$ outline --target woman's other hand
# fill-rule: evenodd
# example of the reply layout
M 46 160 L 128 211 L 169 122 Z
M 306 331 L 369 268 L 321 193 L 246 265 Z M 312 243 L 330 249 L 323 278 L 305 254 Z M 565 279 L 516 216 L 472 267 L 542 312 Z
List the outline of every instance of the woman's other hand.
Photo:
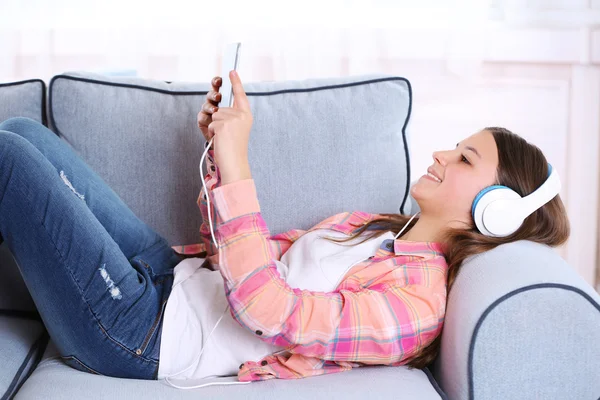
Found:
M 212 137 L 213 133 L 210 132 L 208 127 L 212 120 L 212 114 L 218 110 L 218 104 L 221 99 L 221 93 L 218 92 L 222 84 L 222 77 L 216 76 L 211 80 L 212 88 L 206 95 L 206 100 L 197 116 L 197 123 L 207 143 Z

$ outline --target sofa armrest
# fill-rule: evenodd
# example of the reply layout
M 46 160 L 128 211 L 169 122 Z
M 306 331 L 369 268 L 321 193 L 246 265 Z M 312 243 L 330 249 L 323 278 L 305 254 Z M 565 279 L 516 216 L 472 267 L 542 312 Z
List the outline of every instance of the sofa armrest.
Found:
M 600 394 L 600 381 L 597 376 L 600 369 L 600 296 L 550 247 L 527 241 L 521 241 L 500 246 L 493 250 L 470 258 L 464 264 L 449 294 L 439 357 L 432 366 L 434 376 L 450 399 L 598 398 Z

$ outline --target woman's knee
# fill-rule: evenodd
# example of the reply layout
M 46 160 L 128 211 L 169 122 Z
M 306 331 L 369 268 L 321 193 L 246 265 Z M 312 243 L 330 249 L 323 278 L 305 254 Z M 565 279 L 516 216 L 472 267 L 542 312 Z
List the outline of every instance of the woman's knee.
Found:
M 36 121 L 30 118 L 26 117 L 12 117 L 0 123 L 0 130 L 11 131 L 9 132 L 19 133 L 13 131 L 22 131 L 34 127 L 38 128 L 43 125 Z
M 1 125 L 0 127 L 0 161 L 12 159 L 18 159 L 35 150 L 27 139 L 18 134 L 11 131 L 3 130 Z
M 9 131 L 26 139 L 36 147 L 39 149 L 48 138 L 51 135 L 56 135 L 51 131 L 50 131 L 42 124 L 30 118 L 24 117 L 14 117 L 3 121 L 5 122 L 0 123 L 0 131 Z

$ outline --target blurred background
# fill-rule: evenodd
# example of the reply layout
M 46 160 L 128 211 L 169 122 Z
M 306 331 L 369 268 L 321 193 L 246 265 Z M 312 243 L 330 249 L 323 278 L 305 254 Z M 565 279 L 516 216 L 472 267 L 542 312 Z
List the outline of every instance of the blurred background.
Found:
M 572 234 L 568 243 L 557 251 L 591 284 L 600 289 L 598 261 L 600 113 L 600 0 L 304 0 L 300 2 L 256 0 L 197 1 L 175 0 L 157 3 L 138 0 L 106 0 L 102 2 L 82 0 L 0 0 L 0 82 L 40 78 L 48 83 L 52 75 L 78 70 L 172 81 L 208 81 L 220 72 L 223 47 L 231 41 L 243 41 L 240 72 L 243 81 L 293 80 L 377 73 L 405 76 L 412 83 L 414 99 L 411 120 L 408 128 L 413 181 L 425 172 L 434 150 L 453 148 L 459 140 L 487 126 L 504 126 L 539 146 L 558 171 L 563 181 L 562 195 L 572 223 Z

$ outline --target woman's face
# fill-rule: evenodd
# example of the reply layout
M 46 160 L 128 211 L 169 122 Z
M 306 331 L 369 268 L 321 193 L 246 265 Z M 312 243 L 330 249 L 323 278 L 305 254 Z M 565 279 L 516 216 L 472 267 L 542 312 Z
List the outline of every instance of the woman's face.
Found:
M 459 142 L 455 149 L 433 153 L 433 163 L 426 172 L 411 189 L 411 194 L 418 203 L 423 215 L 434 216 L 448 222 L 462 222 L 472 226 L 471 207 L 475 196 L 484 188 L 496 183 L 496 173 L 498 165 L 498 156 L 496 143 L 491 132 L 483 130 Z M 439 179 L 431 177 L 428 173 L 432 174 Z

